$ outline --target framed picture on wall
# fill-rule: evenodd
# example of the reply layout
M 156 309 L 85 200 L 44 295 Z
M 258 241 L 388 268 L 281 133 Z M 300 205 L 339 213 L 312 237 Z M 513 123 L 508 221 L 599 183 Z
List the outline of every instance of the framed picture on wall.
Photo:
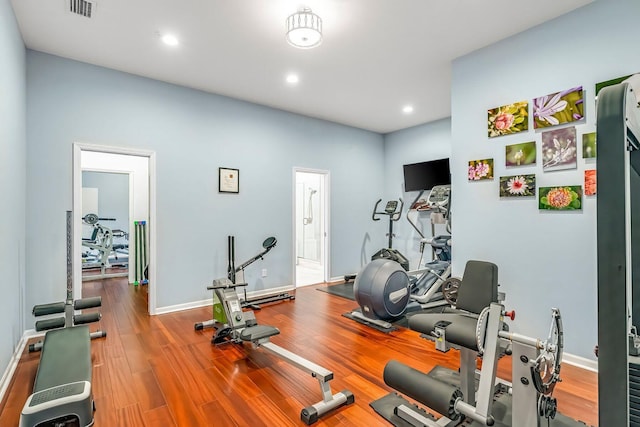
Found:
M 219 192 L 226 193 L 239 193 L 239 170 L 237 169 L 219 167 Z

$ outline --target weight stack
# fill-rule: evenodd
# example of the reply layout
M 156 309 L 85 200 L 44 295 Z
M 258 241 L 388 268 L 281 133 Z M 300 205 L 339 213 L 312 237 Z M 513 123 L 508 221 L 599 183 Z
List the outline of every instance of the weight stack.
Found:
M 630 427 L 640 427 L 640 363 L 629 363 L 629 423 Z

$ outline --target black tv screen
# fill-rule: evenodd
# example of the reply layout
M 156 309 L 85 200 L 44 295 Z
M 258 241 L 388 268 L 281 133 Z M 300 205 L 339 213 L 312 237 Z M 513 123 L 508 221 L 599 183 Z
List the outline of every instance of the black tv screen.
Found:
M 451 183 L 449 159 L 447 158 L 442 159 L 411 164 L 407 164 L 403 166 L 404 170 L 404 180 L 405 192 L 427 190 L 429 190 L 438 185 L 447 185 Z

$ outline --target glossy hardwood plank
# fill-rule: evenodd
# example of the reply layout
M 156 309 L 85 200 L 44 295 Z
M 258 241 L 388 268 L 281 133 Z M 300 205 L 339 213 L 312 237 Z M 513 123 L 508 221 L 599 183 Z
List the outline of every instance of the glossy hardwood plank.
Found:
M 169 410 L 166 405 L 144 412 L 144 425 L 147 427 L 176 427 L 177 425 L 173 419 Z
M 86 296 L 100 295 L 103 299 L 102 321 L 90 329 L 106 329 L 108 337 L 92 341 L 93 384 L 96 403 L 96 426 L 230 426 L 302 426 L 299 415 L 302 408 L 321 399 L 317 380 L 265 351 L 240 345 L 211 346 L 212 330 L 194 331 L 193 324 L 211 317 L 211 306 L 153 317 L 148 316 L 146 288 L 128 285 L 123 278 L 86 282 L 84 290 Z M 256 313 L 259 322 L 279 327 L 281 333 L 271 341 L 333 371 L 336 378 L 331 382 L 334 392 L 349 388 L 356 396 L 355 404 L 338 410 L 317 422 L 317 427 L 384 426 L 389 425 L 370 408 L 369 403 L 393 391 L 382 381 L 382 371 L 389 360 L 396 359 L 426 373 L 437 365 L 458 369 L 459 353 L 453 349 L 446 354 L 435 351 L 433 343 L 423 339 L 415 332 L 403 328 L 387 335 L 344 318 L 342 314 L 356 307 L 355 302 L 317 291 L 313 286 L 297 290 L 295 301 L 268 305 Z M 563 381 L 555 388 L 560 410 L 567 415 L 594 425 L 597 421 L 597 374 L 564 364 L 562 370 Z M 5 400 L 0 405 L 0 426 L 16 426 L 23 405 L 31 391 L 40 355 L 24 352 Z M 499 376 L 510 380 L 510 358 L 504 357 L 499 364 Z
M 150 368 L 149 370 L 133 374 L 133 385 L 138 404 L 143 411 L 148 412 L 157 408 L 166 406 L 166 401 L 155 376 L 152 370 Z
M 117 409 L 116 412 L 116 420 L 118 426 L 144 425 L 144 415 L 138 404 L 134 404 L 126 407 Z
M 169 361 L 163 357 L 159 356 L 151 359 L 152 370 L 157 379 L 168 406 L 170 413 L 178 426 L 197 426 L 206 425 L 205 420 L 199 409 L 191 398 L 186 398 L 186 396 L 191 396 L 192 391 L 185 389 L 179 377 L 173 370 Z

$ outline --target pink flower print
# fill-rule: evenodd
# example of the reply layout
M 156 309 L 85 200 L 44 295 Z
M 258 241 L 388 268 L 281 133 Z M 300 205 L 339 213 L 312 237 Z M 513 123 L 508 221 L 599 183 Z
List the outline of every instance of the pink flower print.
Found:
M 504 130 L 508 129 L 513 125 L 514 121 L 514 115 L 507 113 L 504 113 L 500 114 L 496 117 L 494 125 L 496 129 L 500 130 Z

